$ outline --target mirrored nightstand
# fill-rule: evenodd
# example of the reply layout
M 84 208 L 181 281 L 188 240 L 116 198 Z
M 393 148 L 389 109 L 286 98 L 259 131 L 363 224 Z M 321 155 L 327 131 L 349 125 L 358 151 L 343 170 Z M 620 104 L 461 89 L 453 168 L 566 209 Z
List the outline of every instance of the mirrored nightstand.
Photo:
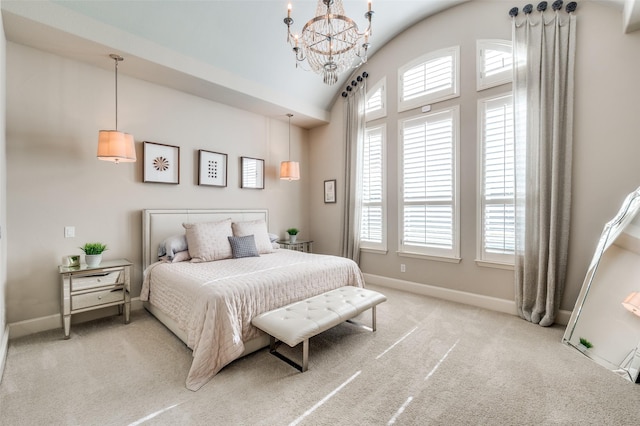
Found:
M 292 243 L 288 241 L 276 241 L 281 247 L 286 249 L 304 252 L 311 253 L 312 251 L 312 245 L 313 241 L 309 240 L 296 240 L 296 242 Z
M 124 320 L 125 324 L 129 323 L 130 315 L 130 271 L 132 263 L 125 259 L 102 261 L 100 265 L 95 267 L 90 267 L 85 264 L 73 267 L 59 266 L 59 271 L 61 278 L 61 314 L 64 330 L 64 338 L 68 340 L 70 333 L 71 314 L 112 306 L 119 306 L 119 312 L 124 311 Z

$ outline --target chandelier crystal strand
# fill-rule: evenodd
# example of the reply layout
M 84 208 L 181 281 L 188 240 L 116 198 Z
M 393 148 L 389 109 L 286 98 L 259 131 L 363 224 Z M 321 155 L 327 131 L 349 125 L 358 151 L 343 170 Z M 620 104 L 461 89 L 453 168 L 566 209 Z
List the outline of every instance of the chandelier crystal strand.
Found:
M 337 83 L 339 74 L 351 68 L 356 68 L 366 62 L 371 32 L 371 19 L 374 13 L 371 9 L 371 1 L 368 2 L 368 10 L 364 15 L 368 22 L 368 27 L 363 33 L 359 32 L 356 22 L 345 15 L 344 8 L 342 0 L 318 0 L 315 17 L 308 21 L 304 26 L 300 35 L 291 33 L 291 26 L 294 22 L 291 16 L 291 3 L 288 7 L 288 14 L 284 21 L 287 26 L 287 41 L 292 47 L 296 61 L 296 65 L 301 64 L 306 60 L 310 70 L 322 75 L 324 83 L 331 85 Z

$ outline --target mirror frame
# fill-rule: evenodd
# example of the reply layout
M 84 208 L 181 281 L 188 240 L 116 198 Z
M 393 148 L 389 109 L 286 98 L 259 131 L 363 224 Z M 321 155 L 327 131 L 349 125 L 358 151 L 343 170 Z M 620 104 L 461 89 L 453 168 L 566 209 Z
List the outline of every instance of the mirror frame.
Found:
M 264 160 L 256 158 L 242 156 L 241 159 L 241 188 L 258 189 L 264 189 Z
M 633 382 L 637 382 L 640 377 L 639 373 L 640 365 L 640 342 L 636 345 L 635 350 L 631 350 L 625 359 L 618 365 L 610 361 L 588 353 L 578 347 L 575 341 L 572 341 L 577 324 L 581 317 L 583 308 L 592 287 L 601 259 L 605 252 L 616 240 L 625 229 L 640 213 L 640 187 L 627 196 L 613 219 L 606 223 L 598 243 L 593 257 L 586 274 L 584 282 L 562 339 L 563 343 L 578 350 L 597 363 Z

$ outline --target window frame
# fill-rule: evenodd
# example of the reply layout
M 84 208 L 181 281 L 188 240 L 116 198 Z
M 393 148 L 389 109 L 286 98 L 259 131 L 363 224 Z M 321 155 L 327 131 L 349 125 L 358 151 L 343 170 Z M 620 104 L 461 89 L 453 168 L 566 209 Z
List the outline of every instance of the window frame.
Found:
M 460 105 L 455 105 L 450 107 L 424 114 L 415 115 L 398 120 L 398 168 L 399 172 L 398 179 L 398 255 L 404 257 L 412 257 L 452 263 L 457 263 L 461 262 L 460 253 Z M 404 124 L 411 121 L 422 120 L 427 121 L 449 113 L 452 119 L 452 144 L 453 166 L 452 175 L 453 195 L 451 200 L 453 217 L 452 222 L 452 249 L 445 249 L 431 247 L 418 247 L 403 242 L 405 224 L 404 213 L 405 202 L 404 197 Z
M 402 112 L 422 106 L 458 97 L 460 96 L 460 46 L 452 46 L 427 53 L 418 57 L 398 68 L 398 112 Z M 445 57 L 452 57 L 453 61 L 452 71 L 453 75 L 453 86 L 433 93 L 425 94 L 406 100 L 403 99 L 403 93 L 404 85 L 403 80 L 405 72 L 421 64 L 436 60 Z
M 486 203 L 485 190 L 485 159 L 484 152 L 486 143 L 484 136 L 486 109 L 487 104 L 492 103 L 496 103 L 506 98 L 511 98 L 510 102 L 513 109 L 513 93 L 511 91 L 484 98 L 478 100 L 477 119 L 477 184 L 477 209 L 476 213 L 477 223 L 477 232 L 476 263 L 481 266 L 513 270 L 515 262 L 515 254 L 488 253 L 485 249 L 485 207 Z M 515 208 L 515 195 L 512 201 Z M 507 201 L 506 197 L 501 200 Z
M 489 77 L 485 77 L 485 70 L 483 66 L 484 62 L 485 50 L 491 50 L 502 51 L 511 54 L 512 52 L 512 43 L 510 40 L 496 39 L 480 39 L 476 41 L 476 77 L 477 91 L 479 91 L 513 82 L 513 65 L 508 69 Z
M 386 149 L 387 131 L 386 123 L 367 127 L 365 131 L 365 139 L 367 133 L 374 130 L 380 130 L 381 138 L 381 159 L 382 163 L 381 170 L 381 185 L 382 195 L 380 203 L 382 220 L 381 223 L 381 231 L 382 235 L 381 242 L 377 243 L 373 242 L 360 240 L 360 249 L 366 252 L 387 253 L 387 187 L 386 183 L 387 173 Z M 361 200 L 363 209 L 365 205 L 365 200 Z M 364 168 L 362 168 L 361 176 L 364 176 Z M 370 203 L 369 205 L 376 205 L 379 203 Z M 360 152 L 364 152 L 364 148 Z
M 365 118 L 367 122 L 382 118 L 387 116 L 387 99 L 386 80 L 386 76 L 382 78 L 368 90 L 366 95 L 365 102 Z M 381 102 L 382 106 L 381 109 L 376 110 L 372 112 L 366 111 L 366 106 L 370 98 L 379 88 L 381 91 Z

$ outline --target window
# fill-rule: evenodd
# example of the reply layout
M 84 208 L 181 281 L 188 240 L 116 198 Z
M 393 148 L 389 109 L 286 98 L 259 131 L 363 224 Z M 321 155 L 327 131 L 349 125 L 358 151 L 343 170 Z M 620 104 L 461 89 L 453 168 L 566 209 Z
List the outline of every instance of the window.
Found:
M 478 106 L 480 127 L 479 138 L 480 159 L 479 178 L 480 185 L 479 220 L 479 260 L 498 263 L 513 264 L 515 244 L 514 239 L 515 229 L 514 192 L 515 188 L 514 179 L 514 135 L 513 96 L 509 95 L 480 100 Z
M 481 90 L 507 83 L 512 81 L 512 42 L 505 40 L 477 40 L 477 90 Z
M 399 111 L 403 111 L 431 103 L 441 101 L 459 96 L 459 46 L 439 50 L 422 56 L 400 68 L 398 73 L 399 79 L 399 94 L 398 107 Z
M 364 249 L 386 250 L 386 213 L 385 174 L 386 167 L 385 160 L 385 154 L 386 125 L 366 128 L 364 143 L 362 151 L 362 205 L 360 246 Z
M 368 121 L 378 119 L 386 116 L 386 78 L 383 78 L 373 86 L 368 92 L 366 98 L 366 120 Z
M 402 189 L 400 193 L 400 252 L 404 254 L 415 254 L 432 256 L 453 261 L 459 261 L 459 222 L 458 159 L 459 108 L 453 108 L 406 120 L 400 121 L 400 154 L 402 175 L 401 179 Z

